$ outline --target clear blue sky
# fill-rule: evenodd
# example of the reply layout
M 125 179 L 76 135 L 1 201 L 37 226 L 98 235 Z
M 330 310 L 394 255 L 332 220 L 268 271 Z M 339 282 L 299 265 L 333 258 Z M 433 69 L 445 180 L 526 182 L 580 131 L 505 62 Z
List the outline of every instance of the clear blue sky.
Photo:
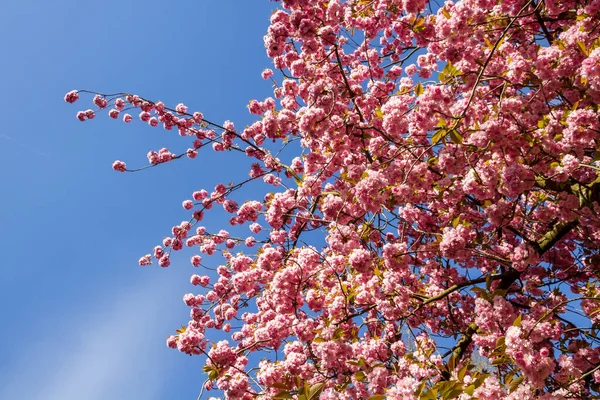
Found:
M 201 360 L 167 348 L 164 339 L 189 318 L 189 311 L 180 298 L 193 289 L 188 280 L 193 271 L 187 256 L 175 257 L 169 269 L 137 267 L 137 260 L 168 234 L 172 225 L 189 217 L 179 204 L 193 191 L 247 173 L 235 163 L 205 152 L 196 161 L 183 160 L 136 174 L 121 174 L 111 170 L 112 160 L 122 159 L 131 167 L 146 165 L 146 151 L 166 146 L 178 153 L 190 144 L 173 133 L 138 122 L 129 126 L 102 115 L 84 124 L 75 119 L 75 111 L 92 107 L 89 96 L 70 106 L 63 102 L 63 94 L 72 89 L 132 92 L 173 105 L 182 102 L 215 121 L 233 120 L 240 127 L 252 120 L 245 107 L 251 98 L 262 99 L 272 93 L 270 83 L 259 78 L 262 70 L 270 65 L 262 44 L 271 10 L 278 5 L 267 1 L 135 1 L 22 0 L 1 2 L 0 11 L 0 50 L 3 55 L 0 65 L 0 112 L 3 122 L 0 128 L 0 176 L 2 184 L 0 215 L 0 241 L 3 245 L 0 286 L 0 399 L 88 400 L 103 399 L 196 399 L 203 379 Z

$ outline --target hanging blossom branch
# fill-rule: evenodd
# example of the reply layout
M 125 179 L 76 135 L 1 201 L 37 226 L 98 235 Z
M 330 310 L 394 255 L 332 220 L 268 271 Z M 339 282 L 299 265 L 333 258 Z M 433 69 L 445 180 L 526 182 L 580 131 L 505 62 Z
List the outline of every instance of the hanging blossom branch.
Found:
M 222 156 L 245 155 L 252 161 L 246 177 L 195 191 L 181 203 L 187 215 L 151 253 L 141 257 L 139 264 L 169 266 L 174 253 L 189 247 L 193 267 L 217 263 L 216 274 L 190 276 L 196 292 L 184 296 L 191 320 L 167 339 L 167 345 L 184 353 L 204 357 L 207 377 L 200 394 L 218 387 L 228 399 L 358 399 L 479 398 L 483 399 L 592 398 L 600 396 L 600 353 L 596 328 L 600 321 L 599 261 L 600 255 L 600 177 L 597 166 L 600 138 L 600 2 L 590 1 L 576 3 L 526 0 L 493 3 L 465 0 L 440 6 L 423 1 L 368 0 L 281 0 L 281 8 L 272 14 L 264 45 L 277 73 L 267 68 L 261 77 L 274 83 L 273 97 L 249 102 L 248 110 L 257 120 L 239 131 L 230 120 L 219 124 L 179 103 L 173 107 L 129 93 L 102 94 L 84 90 L 68 92 L 64 100 L 73 104 L 82 95 L 90 95 L 95 108 L 77 112 L 79 121 L 93 120 L 100 111 L 130 124 L 135 119 L 176 132 L 191 143 L 186 151 L 175 153 L 165 148 L 147 153 L 149 166 L 131 169 L 121 160 L 112 165 L 119 172 L 136 172 L 178 159 L 193 158 L 211 149 Z M 207 213 L 224 223 L 211 231 L 202 224 Z

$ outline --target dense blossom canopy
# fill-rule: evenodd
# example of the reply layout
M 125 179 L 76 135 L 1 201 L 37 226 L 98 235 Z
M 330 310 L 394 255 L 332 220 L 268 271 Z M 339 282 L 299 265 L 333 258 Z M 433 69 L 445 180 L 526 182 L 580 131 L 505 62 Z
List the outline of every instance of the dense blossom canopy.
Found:
M 442 4 L 421 0 L 281 0 L 263 42 L 274 66 L 262 75 L 274 83 L 274 97 L 250 102 L 248 108 L 257 121 L 241 130 L 228 121 L 219 124 L 181 104 L 173 107 L 128 93 L 108 95 L 72 90 L 64 99 L 72 104 L 82 93 L 92 93 L 95 109 L 78 112 L 80 121 L 92 119 L 101 108 L 127 123 L 136 119 L 177 132 L 189 140 L 190 149 L 178 155 L 165 148 L 147 153 L 150 167 L 213 150 L 227 157 L 251 157 L 255 163 L 238 182 L 195 191 L 183 204 L 191 218 L 179 224 L 140 264 L 168 267 L 173 254 L 187 246 L 196 249 L 190 263 L 202 269 L 203 257 L 216 256 L 218 277 L 201 273 L 190 278 L 198 290 L 183 297 L 191 312 L 190 322 L 167 340 L 168 347 L 206 358 L 204 391 L 219 388 L 230 399 L 278 398 L 319 399 L 539 399 L 590 398 L 599 395 L 600 353 L 597 332 L 600 325 L 600 170 L 596 162 L 600 157 L 600 0 L 464 0 Z M 212 232 L 202 225 L 203 216 L 220 208 L 230 215 L 222 230 Z M 256 199 L 240 198 L 238 188 L 255 184 Z M 112 167 L 118 171 L 134 171 L 118 160 Z

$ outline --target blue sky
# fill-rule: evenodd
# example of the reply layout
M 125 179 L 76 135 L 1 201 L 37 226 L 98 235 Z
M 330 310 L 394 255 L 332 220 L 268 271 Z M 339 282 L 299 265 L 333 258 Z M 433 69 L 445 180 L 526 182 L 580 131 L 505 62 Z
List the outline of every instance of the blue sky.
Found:
M 76 111 L 92 107 L 90 96 L 70 106 L 62 101 L 65 93 L 72 89 L 132 92 L 173 105 L 182 102 L 218 123 L 230 118 L 239 128 L 252 120 L 245 107 L 252 97 L 261 100 L 272 93 L 271 85 L 259 77 L 263 69 L 270 66 L 262 44 L 270 13 L 278 4 L 267 1 L 180 1 L 170 4 L 153 0 L 96 2 L 69 0 L 46 1 L 4 1 L 0 7 L 0 49 L 4 57 L 0 67 L 0 111 L 3 122 L 0 132 L 0 178 L 3 185 L 0 212 L 0 241 L 3 245 L 0 286 L 0 399 L 196 399 L 203 379 L 201 358 L 189 357 L 166 347 L 164 339 L 189 318 L 189 311 L 180 298 L 193 289 L 188 278 L 195 271 L 185 256 L 175 257 L 169 269 L 137 267 L 137 259 L 148 252 L 168 234 L 172 225 L 189 217 L 180 205 L 194 190 L 233 180 L 246 172 L 241 163 L 205 152 L 197 160 L 182 160 L 136 174 L 120 174 L 111 170 L 113 160 L 122 159 L 131 167 L 146 165 L 145 152 L 165 146 L 178 153 L 190 144 L 173 133 L 138 122 L 127 125 L 103 115 L 82 124 L 75 118 Z

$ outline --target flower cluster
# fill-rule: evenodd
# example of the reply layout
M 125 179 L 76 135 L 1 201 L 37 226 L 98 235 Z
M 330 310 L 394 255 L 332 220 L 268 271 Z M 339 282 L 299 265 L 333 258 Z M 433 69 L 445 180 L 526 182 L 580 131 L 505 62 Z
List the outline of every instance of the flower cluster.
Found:
M 86 121 L 105 111 L 110 118 L 172 130 L 189 142 L 180 154 L 164 148 L 147 152 L 148 166 L 134 169 L 117 160 L 112 167 L 118 171 L 135 171 L 214 151 L 221 157 L 249 157 L 250 161 L 238 181 L 197 190 L 180 203 L 186 216 L 139 264 L 165 267 L 178 263 L 175 253 L 190 249 L 190 263 L 200 271 L 189 279 L 196 292 L 182 298 L 190 310 L 189 323 L 167 339 L 168 347 L 205 358 L 206 389 L 219 388 L 229 398 L 414 399 L 419 398 L 546 399 L 599 397 L 600 355 L 596 333 L 599 320 L 600 178 L 598 160 L 600 132 L 600 1 L 463 1 L 438 4 L 424 0 L 281 0 L 281 8 L 273 13 L 263 44 L 274 65 L 260 74 L 274 83 L 273 97 L 250 100 L 248 110 L 257 120 L 242 129 L 228 121 L 218 124 L 183 104 L 171 106 L 128 93 L 112 95 L 73 90 L 63 99 L 70 104 L 91 93 L 93 108 L 77 112 L 77 120 Z M 213 230 L 215 220 L 227 221 Z

